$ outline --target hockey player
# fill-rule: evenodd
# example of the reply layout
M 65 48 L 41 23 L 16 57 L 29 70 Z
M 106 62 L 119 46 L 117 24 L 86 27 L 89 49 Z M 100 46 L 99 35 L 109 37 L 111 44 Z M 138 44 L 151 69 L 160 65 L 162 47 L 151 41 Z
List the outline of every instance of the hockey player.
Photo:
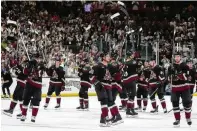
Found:
M 45 102 L 44 108 L 46 109 L 47 108 L 50 101 L 51 96 L 54 91 L 56 96 L 56 101 L 57 103 L 55 107 L 56 109 L 60 108 L 61 102 L 61 98 L 60 94 L 61 92 L 64 88 L 65 83 L 64 82 L 64 77 L 65 73 L 62 66 L 60 66 L 60 60 L 61 59 L 57 58 L 55 60 L 55 65 L 53 65 L 48 69 L 46 69 L 46 72 L 47 74 L 50 78 L 49 86 L 46 99 Z
M 81 64 L 79 69 L 78 70 L 79 74 L 78 72 L 78 76 L 80 77 L 80 83 L 81 87 L 79 93 L 79 100 L 80 106 L 76 108 L 79 110 L 81 109 L 84 110 L 82 109 L 88 110 L 89 108 L 88 92 L 88 89 L 91 88 L 90 77 L 90 72 L 91 68 L 89 64 L 87 63 L 89 62 L 88 59 L 84 59 Z
M 15 73 L 17 76 L 17 80 L 16 78 L 17 84 L 13 94 L 13 99 L 10 104 L 10 106 L 8 110 L 4 110 L 3 113 L 9 116 L 12 116 L 14 110 L 16 106 L 18 101 L 19 101 L 20 105 L 21 112 L 22 112 L 22 108 L 23 98 L 22 99 L 24 88 L 25 88 L 27 75 L 24 74 L 24 70 L 26 63 L 25 64 L 26 58 L 25 56 L 24 56 L 22 61 L 20 65 L 18 63 L 15 69 Z M 23 115 L 21 113 L 17 115 L 17 118 L 19 118 Z
M 191 98 L 192 98 L 194 92 L 195 80 L 195 76 L 196 70 L 194 66 L 193 65 L 192 60 L 187 60 L 187 66 L 189 67 L 189 71 L 187 73 L 188 80 L 188 84 L 190 88 Z
M 190 89 L 187 83 L 187 78 L 186 76 L 188 71 L 189 71 L 188 67 L 185 63 L 181 61 L 181 56 L 179 52 L 178 51 L 176 55 L 175 53 L 175 62 L 169 69 L 169 73 L 171 76 L 172 91 L 171 94 L 171 100 L 173 108 L 175 120 L 177 120 L 172 124 L 175 126 L 180 126 L 180 120 L 181 118 L 180 113 L 179 102 L 180 98 L 182 98 L 183 106 L 185 111 L 185 115 L 187 122 L 188 125 L 190 125 L 192 124 L 191 117 L 191 96 Z
M 35 122 L 36 117 L 38 112 L 39 105 L 41 100 L 42 90 L 41 92 L 42 86 L 42 77 L 44 70 L 44 66 L 40 64 L 40 61 L 39 54 L 36 54 L 34 59 L 30 61 L 29 62 L 27 68 L 25 68 L 24 73 L 26 75 L 28 75 L 25 89 L 23 95 L 23 105 L 21 121 L 25 121 L 27 113 L 27 109 L 30 101 L 30 99 L 33 106 L 32 110 L 32 114 L 31 121 L 34 122 Z
M 92 72 L 93 74 L 91 78 L 91 82 L 94 84 L 96 93 L 97 93 L 98 100 L 100 101 L 101 105 L 101 113 L 100 126 L 111 126 L 109 125 L 108 114 L 108 107 L 110 107 L 110 110 L 113 117 L 112 116 L 111 123 L 113 124 L 117 124 L 123 122 L 118 110 L 118 109 L 113 100 L 112 92 L 111 87 L 111 82 L 110 84 L 111 78 L 110 73 L 107 66 L 110 59 L 110 56 L 108 55 L 101 54 L 102 61 L 103 62 L 99 63 L 92 68 L 93 70 Z
M 2 82 L 1 80 L 2 85 L 3 97 L 3 98 L 7 98 L 11 97 L 10 90 L 11 89 L 9 89 L 13 82 L 13 80 L 11 76 L 11 74 L 9 70 L 9 67 L 6 65 L 5 64 L 3 61 L 1 64 L 1 75 L 2 79 L 1 77 Z M 8 96 L 6 96 L 5 88 L 6 89 L 7 89 Z
M 117 111 L 118 111 L 117 107 L 115 103 L 116 98 L 117 94 L 122 92 L 122 78 L 121 69 L 120 62 L 119 64 L 117 60 L 116 62 L 117 56 L 117 54 L 113 53 L 115 54 L 112 54 L 111 62 L 108 65 L 108 69 L 112 78 L 111 84 L 112 90 L 112 96 L 113 100 L 110 105 L 110 103 L 108 104 L 112 107 L 109 107 L 112 114 L 112 119 L 117 119 L 114 117 L 118 117 L 115 115 L 114 114 L 115 109 Z M 125 104 L 124 106 L 126 106 Z M 118 113 L 119 115 L 119 112 Z
M 138 64 L 136 58 L 135 51 L 127 60 L 125 63 L 124 67 L 123 71 L 124 69 L 124 75 L 123 84 L 124 88 L 128 89 L 127 90 L 128 96 L 127 106 L 126 115 L 129 116 L 134 116 L 139 115 L 137 114 L 139 113 L 135 112 L 134 107 L 134 99 L 136 95 L 136 81 L 138 80 L 138 76 L 137 72 Z
M 138 111 L 141 111 L 142 107 L 141 104 L 143 99 L 143 111 L 146 111 L 146 109 L 148 102 L 148 79 L 150 76 L 149 64 L 146 60 L 144 63 L 144 67 L 142 67 L 141 72 L 140 70 L 138 74 L 139 76 L 138 84 L 137 95 L 137 99 Z M 140 97 L 142 96 L 143 98 Z
M 127 93 L 125 86 L 123 86 L 122 79 L 122 77 L 121 76 L 121 78 L 122 91 L 119 92 L 119 94 L 121 100 L 121 104 L 123 105 L 119 106 L 119 110 L 122 111 L 126 111 L 128 98 Z M 124 66 L 122 62 L 119 61 L 119 68 L 121 75 L 122 76 L 123 74 L 124 73 L 123 70 Z
M 195 77 L 196 89 L 196 93 L 197 91 L 197 62 L 194 66 L 195 70 Z
M 155 59 L 153 59 L 149 62 L 150 66 L 150 70 L 151 72 L 150 76 L 149 81 L 150 98 L 153 109 L 152 111 L 151 109 L 151 113 L 156 113 L 158 112 L 158 108 L 155 97 L 155 96 L 157 92 L 158 97 L 160 100 L 162 107 L 164 111 L 164 113 L 167 113 L 166 102 L 165 103 L 164 92 L 163 85 L 165 78 L 164 72 L 163 72 L 162 68 L 158 65 L 156 65 Z

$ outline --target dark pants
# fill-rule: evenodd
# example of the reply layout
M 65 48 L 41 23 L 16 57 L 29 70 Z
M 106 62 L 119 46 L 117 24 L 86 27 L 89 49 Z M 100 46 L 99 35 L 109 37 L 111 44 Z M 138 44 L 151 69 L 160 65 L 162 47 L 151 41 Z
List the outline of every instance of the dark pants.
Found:
M 61 90 L 61 86 L 50 85 L 47 93 L 47 96 L 51 96 L 54 91 L 57 97 L 58 95 L 59 97 Z
M 155 98 L 156 93 L 157 94 L 159 98 L 160 99 L 164 98 L 164 93 L 163 86 L 159 85 L 155 88 L 150 88 L 149 94 L 150 96 L 150 100 L 156 99 Z M 157 90 L 157 91 L 156 92 L 156 90 Z
M 124 85 L 122 88 L 122 92 L 119 92 L 120 98 L 122 99 L 126 99 L 127 97 L 127 91 Z
M 182 99 L 182 103 L 185 111 L 185 115 L 186 119 L 190 119 L 191 115 L 191 103 L 192 105 L 191 96 L 190 89 L 187 89 L 187 90 L 179 92 L 172 92 L 171 95 L 171 100 L 173 108 L 174 114 L 176 120 L 180 120 L 180 114 L 179 101 L 181 97 Z
M 79 93 L 79 97 L 81 98 L 88 99 L 88 91 L 89 87 L 85 86 L 81 86 Z
M 14 91 L 13 96 L 13 100 L 18 101 L 22 101 L 23 100 L 23 96 L 24 88 L 26 87 L 23 87 L 18 84 L 17 85 Z
M 137 93 L 137 98 L 141 98 L 141 95 L 143 98 L 147 98 L 148 96 L 148 90 L 146 88 L 138 86 Z
M 26 83 L 26 86 L 24 90 L 23 97 L 23 101 L 24 99 L 23 104 L 24 106 L 28 106 L 31 99 L 31 101 L 32 105 L 35 106 L 39 106 L 41 99 L 42 92 L 41 88 L 37 88 L 33 86 L 28 83 Z
M 156 88 L 150 88 L 150 92 L 149 93 L 151 102 L 153 109 L 156 109 L 157 105 L 155 97 L 156 94 L 156 92 L 161 103 L 163 109 L 166 109 L 166 104 L 165 100 L 164 95 L 163 85 L 162 84 L 158 84 Z
M 2 86 L 3 95 L 6 95 L 5 89 L 6 89 L 9 96 L 10 96 L 10 89 L 9 88 L 12 84 L 12 82 L 7 82 L 9 83 L 4 83 Z
M 129 100 L 135 101 L 134 100 L 134 99 L 136 95 L 136 81 L 131 82 L 126 84 L 124 84 L 124 89 L 125 87 L 128 94 Z
M 135 106 L 134 103 L 135 105 L 134 101 L 136 94 L 136 81 L 132 81 L 132 82 L 125 84 L 124 85 L 124 89 L 125 87 L 128 94 L 127 109 L 134 109 Z

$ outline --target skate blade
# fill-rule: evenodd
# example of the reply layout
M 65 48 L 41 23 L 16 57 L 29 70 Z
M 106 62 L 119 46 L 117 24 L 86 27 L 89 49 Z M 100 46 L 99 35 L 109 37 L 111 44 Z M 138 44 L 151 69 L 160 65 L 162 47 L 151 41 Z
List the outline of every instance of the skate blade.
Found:
M 127 118 L 137 118 L 139 116 L 137 115 L 126 115 Z
M 85 109 L 82 111 L 89 111 L 89 109 Z
M 60 106 L 59 108 L 55 108 L 55 110 L 60 110 Z
M 25 122 L 25 119 L 20 119 L 21 122 Z
M 3 114 L 8 116 L 11 117 L 12 117 L 12 114 L 8 113 L 7 113 L 3 111 Z
M 127 110 L 118 110 L 121 112 L 125 112 Z
M 180 127 L 180 123 L 179 125 L 174 125 L 174 128 L 179 128 Z
M 110 124 L 106 124 L 100 123 L 100 127 L 110 127 Z
M 114 123 L 111 124 L 114 126 L 125 122 L 122 120 L 120 120 Z
M 77 111 L 84 111 L 84 109 L 77 109 Z
M 153 113 L 151 112 L 149 113 L 152 115 L 158 115 L 158 112 Z
M 16 117 L 17 119 L 21 119 L 21 117 Z

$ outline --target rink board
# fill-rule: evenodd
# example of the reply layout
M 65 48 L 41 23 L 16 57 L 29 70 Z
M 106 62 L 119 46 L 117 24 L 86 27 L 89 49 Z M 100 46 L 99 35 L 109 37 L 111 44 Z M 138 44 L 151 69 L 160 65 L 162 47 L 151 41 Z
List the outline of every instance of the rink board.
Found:
M 61 96 L 63 97 L 67 97 L 78 96 L 79 91 L 80 87 L 80 79 L 78 78 L 66 78 L 65 81 L 66 83 L 65 90 L 61 92 Z M 49 85 L 50 78 L 43 78 L 42 83 L 43 87 L 42 85 L 42 97 L 46 97 Z M 93 85 L 91 88 L 89 88 L 88 92 L 89 96 L 96 96 L 96 93 Z M 16 78 L 13 78 L 13 82 L 10 88 L 11 93 L 13 93 L 16 86 Z M 194 94 L 194 96 L 197 96 L 197 94 Z M 55 96 L 55 94 L 51 95 L 54 96 Z

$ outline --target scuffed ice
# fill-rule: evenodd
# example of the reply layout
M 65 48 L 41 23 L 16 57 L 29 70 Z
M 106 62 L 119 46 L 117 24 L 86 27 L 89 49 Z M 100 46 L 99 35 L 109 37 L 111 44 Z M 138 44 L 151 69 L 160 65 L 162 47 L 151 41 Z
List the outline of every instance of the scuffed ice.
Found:
M 100 105 L 96 97 L 89 97 L 90 103 L 90 107 L 89 111 L 77 111 L 76 108 L 79 105 L 77 97 L 72 97 L 70 98 L 63 98 L 62 101 L 61 109 L 57 110 L 54 109 L 56 103 L 56 99 L 54 98 L 51 99 L 48 109 L 46 110 L 43 109 L 45 99 L 43 97 L 38 115 L 36 119 L 36 123 L 31 123 L 30 118 L 32 113 L 28 110 L 28 114 L 26 122 L 22 122 L 18 119 L 16 119 L 16 114 L 20 113 L 19 107 L 18 105 L 14 112 L 13 117 L 9 117 L 2 114 L 1 118 L 2 128 L 1 126 L 2 131 L 178 131 L 197 131 L 197 97 L 194 97 L 193 103 L 192 116 L 193 125 L 190 128 L 187 124 L 184 115 L 184 111 L 181 115 L 181 127 L 178 129 L 174 128 L 172 124 L 174 122 L 173 111 L 168 114 L 164 114 L 159 101 L 156 102 L 159 104 L 159 115 L 152 115 L 148 113 L 151 109 L 150 100 L 149 102 L 147 112 L 139 112 L 138 118 L 126 118 L 125 112 L 120 112 L 124 120 L 124 123 L 114 126 L 102 128 L 103 127 L 99 127 L 100 115 Z M 10 101 L 6 100 L 1 100 L 1 110 L 9 108 Z M 170 97 L 167 96 L 166 98 L 168 110 L 172 108 L 170 101 Z M 117 98 L 116 104 L 120 106 L 120 100 L 121 99 Z

